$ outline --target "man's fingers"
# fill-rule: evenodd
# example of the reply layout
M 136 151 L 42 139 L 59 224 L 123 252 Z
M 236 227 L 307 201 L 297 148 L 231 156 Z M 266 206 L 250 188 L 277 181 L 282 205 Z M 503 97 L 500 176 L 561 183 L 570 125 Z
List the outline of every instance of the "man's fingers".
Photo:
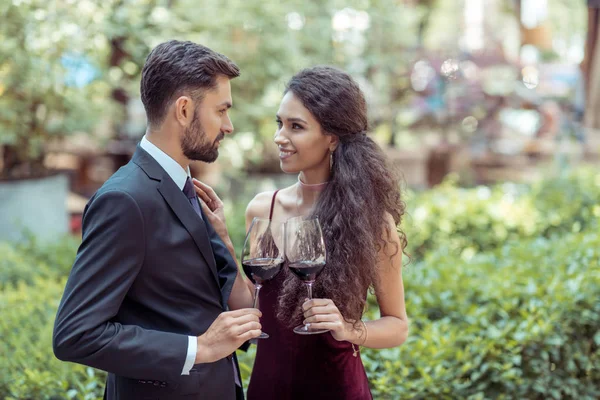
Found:
M 260 320 L 259 316 L 258 316 L 254 314 L 248 314 L 241 316 L 237 317 L 233 317 L 229 316 L 230 327 L 231 326 L 239 326 L 252 322 L 259 322 Z
M 250 330 L 243 334 L 238 337 L 242 342 L 244 342 L 258 337 L 263 332 L 260 330 Z
M 259 330 L 259 332 L 262 328 L 262 326 L 259 322 L 255 321 L 251 321 L 239 326 L 235 329 L 235 332 L 236 336 L 244 335 L 246 332 L 254 330 Z
M 262 312 L 259 310 L 255 308 L 243 308 L 238 310 L 223 312 L 221 315 L 237 318 L 241 317 L 245 315 L 249 315 L 251 314 L 260 317 L 262 316 Z

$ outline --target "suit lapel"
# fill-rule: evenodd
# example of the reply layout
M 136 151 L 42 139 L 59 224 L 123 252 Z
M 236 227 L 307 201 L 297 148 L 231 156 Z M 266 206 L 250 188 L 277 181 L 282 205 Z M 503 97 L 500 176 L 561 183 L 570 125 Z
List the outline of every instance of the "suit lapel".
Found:
M 171 179 L 162 179 L 158 186 L 158 190 L 180 221 L 189 233 L 202 254 L 218 286 L 220 287 L 216 265 L 210 241 L 206 227 L 203 221 L 196 213 L 183 193 L 182 193 Z
M 212 250 L 209 236 L 205 225 L 202 219 L 198 216 L 186 197 L 155 159 L 138 145 L 131 162 L 136 163 L 147 175 L 152 180 L 158 181 L 157 189 L 190 235 L 203 256 L 210 271 L 213 276 L 218 287 L 220 287 L 219 282 L 215 259 Z

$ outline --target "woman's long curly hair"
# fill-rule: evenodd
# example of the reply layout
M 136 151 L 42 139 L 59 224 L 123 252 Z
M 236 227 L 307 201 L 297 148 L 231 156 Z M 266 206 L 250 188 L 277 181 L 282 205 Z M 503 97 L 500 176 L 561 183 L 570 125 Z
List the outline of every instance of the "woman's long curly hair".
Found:
M 302 70 L 290 80 L 284 93 L 292 92 L 312 114 L 320 124 L 325 134 L 339 137 L 339 144 L 334 152 L 330 181 L 319 197 L 311 215 L 318 216 L 322 226 L 327 253 L 327 265 L 315 282 L 314 297 L 332 299 L 346 320 L 358 324 L 365 308 L 367 291 L 378 281 L 378 252 L 387 245 L 384 238 L 397 233 L 390 231 L 385 218 L 386 213 L 390 214 L 398 226 L 406 208 L 401 198 L 400 178 L 392 171 L 381 148 L 366 134 L 368 128 L 367 109 L 365 98 L 357 83 L 346 73 L 333 67 L 320 66 Z M 290 274 L 286 275 L 277 309 L 277 318 L 291 326 L 298 322 L 292 315 L 299 316 L 302 301 L 306 296 L 306 288 Z M 407 243 L 406 236 L 399 230 L 402 248 L 393 250 L 404 252 Z

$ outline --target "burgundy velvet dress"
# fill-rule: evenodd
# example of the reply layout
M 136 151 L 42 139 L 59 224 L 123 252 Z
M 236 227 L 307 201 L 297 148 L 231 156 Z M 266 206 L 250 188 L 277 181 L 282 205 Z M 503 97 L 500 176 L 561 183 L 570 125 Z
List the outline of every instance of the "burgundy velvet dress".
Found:
M 335 340 L 330 333 L 311 335 L 299 335 L 276 319 L 276 306 L 283 282 L 289 271 L 282 271 L 278 276 L 264 284 L 260 292 L 259 305 L 262 312 L 261 323 L 264 331 L 271 336 L 267 339 L 259 339 L 256 357 L 247 393 L 247 400 L 317 400 L 322 399 L 333 400 L 368 400 L 372 399 L 365 370 L 359 354 L 355 358 L 351 342 Z

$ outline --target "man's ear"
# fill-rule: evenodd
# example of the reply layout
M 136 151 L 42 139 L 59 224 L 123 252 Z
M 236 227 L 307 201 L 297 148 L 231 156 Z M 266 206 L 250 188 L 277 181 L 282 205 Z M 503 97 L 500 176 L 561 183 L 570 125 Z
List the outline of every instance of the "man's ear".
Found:
M 180 96 L 175 102 L 175 117 L 178 122 L 181 126 L 186 127 L 190 124 L 193 119 L 194 109 L 194 104 L 191 98 L 187 96 Z

